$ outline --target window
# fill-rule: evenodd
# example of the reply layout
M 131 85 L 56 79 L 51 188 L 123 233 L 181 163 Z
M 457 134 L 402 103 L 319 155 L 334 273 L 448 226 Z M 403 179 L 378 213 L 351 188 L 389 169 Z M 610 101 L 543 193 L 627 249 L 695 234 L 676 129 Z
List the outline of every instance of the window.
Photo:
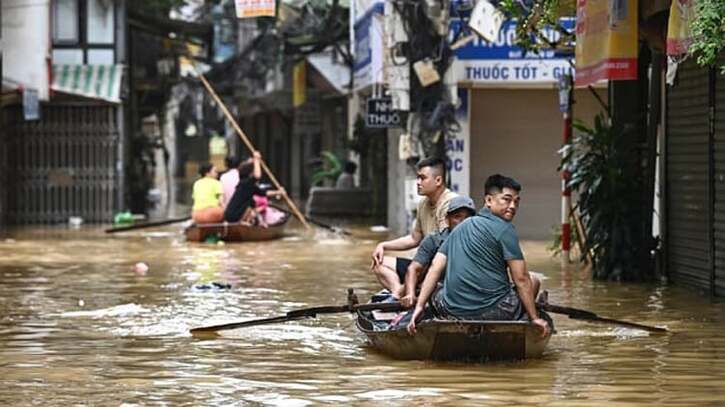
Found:
M 60 64 L 83 64 L 83 50 L 79 49 L 54 49 L 52 52 L 52 58 L 53 64 L 59 65 Z
M 114 5 L 112 0 L 87 0 L 88 12 L 86 22 L 88 30 L 88 43 L 93 44 L 112 44 L 114 41 Z
M 106 65 L 115 63 L 115 0 L 52 0 L 51 5 L 53 49 L 52 56 L 54 64 L 79 64 Z
M 76 44 L 79 42 L 79 7 L 78 0 L 56 0 L 53 4 L 53 43 Z

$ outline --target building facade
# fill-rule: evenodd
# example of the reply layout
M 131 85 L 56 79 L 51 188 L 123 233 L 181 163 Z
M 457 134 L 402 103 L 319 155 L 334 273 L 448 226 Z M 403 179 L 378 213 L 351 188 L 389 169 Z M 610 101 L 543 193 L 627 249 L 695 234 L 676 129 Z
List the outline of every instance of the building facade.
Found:
M 17 100 L 4 108 L 2 120 L 7 158 L 7 219 L 9 223 L 18 224 L 66 222 L 69 217 L 80 216 L 87 222 L 110 222 L 115 211 L 123 208 L 124 190 L 124 159 L 125 119 L 122 101 L 122 78 L 124 74 L 126 21 L 124 0 L 73 0 L 45 1 L 11 0 L 2 2 L 4 61 L 3 83 L 18 95 Z
M 471 196 L 479 207 L 483 205 L 483 190 L 486 177 L 497 172 L 513 177 L 523 184 L 523 205 L 514 223 L 521 237 L 527 239 L 550 239 L 553 235 L 552 229 L 561 223 L 561 176 L 558 170 L 561 157 L 558 152 L 563 142 L 564 121 L 559 106 L 557 83 L 561 75 L 573 72 L 570 56 L 561 56 L 549 50 L 536 55 L 528 55 L 514 45 L 515 24 L 509 20 L 503 24 L 496 40 L 490 43 L 479 37 L 456 49 L 452 65 L 442 80 L 452 82 L 453 88 L 457 87 L 458 105 L 456 114 L 459 130 L 448 134 L 446 144 L 450 189 Z M 358 1 L 355 13 L 356 89 L 358 99 L 370 97 L 370 89 L 384 88 L 379 94 L 398 85 L 384 52 L 392 34 L 387 31 L 392 25 L 385 20 L 382 2 Z M 388 227 L 400 235 L 409 231 L 417 201 L 414 168 L 399 156 L 402 128 L 390 128 L 388 132 Z M 607 100 L 607 88 L 605 83 L 592 89 L 574 90 L 573 119 L 589 122 L 604 109 L 597 98 Z M 460 28 L 460 22 L 454 19 L 450 23 L 451 39 Z M 573 30 L 574 20 L 570 18 L 561 20 L 562 26 Z M 553 30 L 545 34 L 554 42 L 558 34 Z M 357 101 L 354 105 L 364 113 L 364 104 Z

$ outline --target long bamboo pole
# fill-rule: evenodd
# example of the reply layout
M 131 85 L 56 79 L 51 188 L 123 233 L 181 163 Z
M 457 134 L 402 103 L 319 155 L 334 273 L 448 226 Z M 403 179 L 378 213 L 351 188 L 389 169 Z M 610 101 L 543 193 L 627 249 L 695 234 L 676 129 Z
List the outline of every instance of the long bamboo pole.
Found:
M 212 87 L 203 74 L 199 72 L 198 76 L 206 89 L 221 109 L 226 117 L 232 125 L 240 138 L 250 151 L 250 154 L 257 150 L 239 126 L 231 113 Z M 283 196 L 287 204 L 295 215 L 305 227 L 306 229 L 310 230 L 311 228 L 295 204 L 286 193 Z M 262 168 L 266 174 L 270 179 L 277 189 L 282 189 L 281 185 L 266 164 L 264 160 L 260 160 Z

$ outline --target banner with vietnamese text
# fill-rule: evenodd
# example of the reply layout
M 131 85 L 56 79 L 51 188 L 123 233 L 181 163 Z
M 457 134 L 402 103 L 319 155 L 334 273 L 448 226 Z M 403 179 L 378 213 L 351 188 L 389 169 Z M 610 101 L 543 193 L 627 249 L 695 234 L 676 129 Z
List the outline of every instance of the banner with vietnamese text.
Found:
M 576 67 L 575 86 L 586 86 L 601 80 L 637 80 L 638 31 L 638 4 L 637 0 L 577 0 L 576 42 Z
M 268 16 L 275 17 L 276 7 L 276 0 L 235 0 L 235 6 L 237 18 L 248 18 Z

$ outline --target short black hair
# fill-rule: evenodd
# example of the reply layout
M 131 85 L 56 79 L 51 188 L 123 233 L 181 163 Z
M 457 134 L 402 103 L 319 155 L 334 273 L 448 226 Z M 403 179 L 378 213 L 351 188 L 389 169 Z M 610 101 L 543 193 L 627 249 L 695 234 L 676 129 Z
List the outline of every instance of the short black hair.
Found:
M 421 170 L 422 168 L 429 167 L 433 168 L 437 173 L 436 175 L 442 176 L 444 183 L 446 180 L 446 162 L 444 159 L 437 157 L 430 157 L 422 160 L 418 162 L 416 166 L 417 170 Z
M 225 159 L 225 164 L 227 169 L 236 169 L 238 168 L 241 162 L 241 158 L 237 156 L 227 156 Z
M 343 172 L 350 174 L 354 174 L 357 168 L 357 164 L 351 161 L 346 161 L 343 168 Z
M 244 179 L 250 176 L 251 176 L 252 173 L 254 169 L 254 165 L 253 161 L 244 161 L 246 162 L 241 163 L 238 170 L 240 179 Z
M 201 177 L 205 177 L 207 173 L 211 171 L 211 169 L 215 166 L 211 163 L 205 163 L 201 165 L 200 166 L 198 172 Z
M 491 195 L 502 192 L 504 188 L 508 188 L 513 190 L 517 192 L 517 193 L 521 191 L 522 187 L 517 181 L 512 178 L 498 174 L 493 174 L 486 179 L 484 191 L 486 195 Z

